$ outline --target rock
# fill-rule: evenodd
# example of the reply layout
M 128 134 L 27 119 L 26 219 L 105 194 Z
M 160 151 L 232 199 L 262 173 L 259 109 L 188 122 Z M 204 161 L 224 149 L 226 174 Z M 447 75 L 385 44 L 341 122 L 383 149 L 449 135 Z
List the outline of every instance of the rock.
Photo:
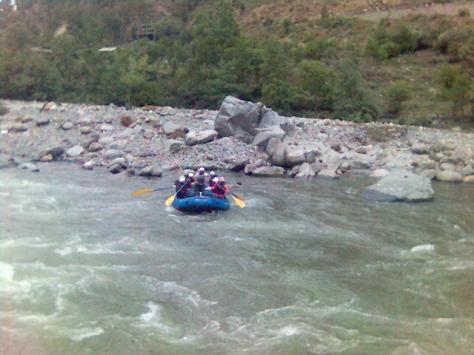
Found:
M 160 166 L 156 165 L 151 165 L 153 166 L 148 166 L 142 169 L 138 174 L 139 176 L 156 177 L 161 177 L 163 173 L 163 169 Z
M 122 126 L 127 127 L 131 126 L 135 121 L 132 117 L 128 116 L 122 116 L 120 120 Z
M 373 171 L 372 171 L 370 175 L 372 177 L 376 178 L 380 178 L 385 176 L 389 174 L 389 171 L 385 169 L 377 169 Z
M 429 154 L 430 152 L 430 146 L 427 145 L 422 143 L 416 143 L 411 147 L 411 151 L 415 154 Z
M 95 163 L 92 161 L 88 161 L 86 162 L 82 165 L 82 167 L 83 169 L 88 170 L 93 170 L 95 166 Z
M 285 169 L 279 166 L 262 166 L 264 167 L 259 167 L 252 171 L 252 175 L 256 176 L 267 177 L 273 177 L 284 176 L 285 170 Z
M 107 131 L 113 131 L 113 129 L 114 129 L 112 125 L 108 124 L 104 124 L 100 125 L 99 129 L 104 132 Z
M 82 126 L 84 127 L 80 127 L 80 129 L 79 129 L 81 134 L 88 134 L 92 132 L 92 128 L 89 126 Z
M 11 128 L 10 126 L 9 132 L 17 133 L 24 132 L 28 130 L 28 127 L 26 125 L 19 123 L 15 123 Z
M 45 103 L 41 109 L 41 111 L 50 111 L 55 110 L 57 109 L 57 105 L 53 102 L 47 102 L 49 103 Z
M 352 168 L 358 170 L 366 170 L 371 168 L 371 164 L 368 162 L 364 160 L 358 159 L 354 159 L 352 162 Z
M 403 201 L 421 201 L 432 200 L 434 193 L 429 179 L 407 171 L 400 170 L 392 172 L 373 185 L 365 189 L 364 194 L 367 199 L 384 202 Z
M 122 157 L 119 157 L 110 162 L 109 166 L 112 166 L 117 164 L 121 166 L 125 169 L 128 168 L 128 164 L 126 159 Z
M 113 174 L 117 174 L 121 172 L 124 168 L 119 164 L 113 164 L 108 167 L 108 171 Z
M 89 153 L 90 152 L 95 152 L 99 151 L 103 149 L 103 147 L 100 143 L 96 142 L 91 142 L 88 148 Z
M 463 181 L 463 179 L 462 175 L 454 171 L 446 170 L 437 173 L 435 178 L 439 181 L 446 182 L 458 183 Z
M 319 160 L 311 164 L 311 167 L 313 171 L 317 174 L 326 168 L 326 165 L 321 162 L 323 161 Z
M 304 163 L 306 160 L 306 156 L 304 150 L 300 148 L 288 147 L 286 151 L 285 164 L 286 167 L 291 167 Z
M 23 163 L 18 166 L 18 168 L 23 170 L 27 170 L 31 172 L 38 172 L 40 171 L 39 167 L 35 164 L 34 163 L 30 163 L 26 162 L 28 163 Z
M 339 173 L 338 175 L 337 171 L 330 169 L 323 169 L 318 173 L 318 177 L 321 177 L 335 179 L 339 178 Z
M 474 175 L 469 175 L 471 176 L 466 176 L 463 178 L 463 182 L 468 183 L 474 183 Z
M 276 147 L 271 157 L 271 160 L 273 164 L 274 165 L 283 167 L 286 163 L 286 153 L 288 146 L 287 142 L 284 142 L 280 141 Z
M 98 141 L 101 145 L 106 146 L 113 143 L 114 141 L 113 137 L 109 136 L 104 136 L 106 137 L 101 137 Z
M 464 176 L 467 176 L 474 175 L 474 166 L 466 166 L 461 170 L 461 174 Z
M 39 126 L 44 126 L 49 125 L 50 121 L 49 117 L 38 117 L 36 120 L 36 125 Z
M 48 155 L 43 155 L 40 159 L 41 162 L 50 162 L 54 160 L 53 156 L 50 154 L 46 154 Z
M 173 116 L 177 114 L 177 109 L 174 108 L 169 106 L 164 106 L 166 107 L 162 107 L 159 111 L 160 114 L 164 116 Z
M 340 145 L 341 144 L 335 143 L 334 143 L 330 145 L 331 149 L 339 153 L 340 153 L 342 149 Z
M 357 153 L 362 154 L 367 154 L 367 148 L 365 146 L 361 146 L 357 148 L 356 151 Z
M 75 125 L 72 122 L 68 121 L 65 122 L 61 125 L 61 128 L 64 130 L 69 130 L 73 128 L 74 126 Z
M 171 136 L 174 138 L 172 139 L 180 138 L 184 137 L 185 133 L 185 129 L 183 126 L 170 122 L 168 122 L 163 125 L 163 131 L 167 136 Z
M 143 134 L 143 138 L 150 140 L 151 139 L 155 137 L 155 132 L 153 130 L 149 129 L 147 131 L 146 129 L 144 133 Z
M 265 152 L 271 157 L 276 150 L 279 145 L 282 141 L 280 139 L 276 138 L 271 138 L 268 142 L 266 146 Z
M 117 158 L 123 156 L 123 154 L 120 150 L 112 149 L 108 149 L 110 150 L 106 150 L 103 155 L 105 159 L 110 160 L 116 159 Z
M 266 166 L 265 165 L 265 161 L 261 159 L 256 159 L 258 160 L 252 161 L 244 167 L 244 172 L 246 175 L 250 175 L 254 172 L 253 171 L 260 167 Z
M 454 164 L 450 163 L 444 163 L 440 164 L 440 170 L 454 171 L 456 170 L 456 166 Z
M 237 158 L 233 158 L 227 161 L 229 165 L 228 168 L 228 169 L 234 172 L 237 172 L 243 170 L 250 162 L 249 158 L 245 157 L 235 157 Z
M 335 178 L 333 177 L 338 177 L 337 171 L 342 162 L 342 158 L 338 153 L 333 150 L 328 150 L 321 158 L 322 162 L 327 166 L 323 169 L 321 171 L 318 175 Z
M 83 126 L 90 126 L 92 124 L 92 120 L 90 118 L 86 117 L 83 118 L 82 118 L 78 121 L 78 125 Z
M 303 163 L 300 167 L 298 172 L 296 175 L 297 178 L 304 178 L 309 179 L 314 176 L 316 175 L 311 166 L 309 163 Z
M 294 132 L 295 128 L 295 122 L 288 119 L 288 118 L 280 116 L 277 112 L 267 109 L 265 106 L 262 110 L 261 120 L 260 118 L 258 127 L 261 129 L 279 128 L 285 132 L 285 133 L 290 134 Z
M 257 134 L 254 138 L 252 144 L 261 147 L 262 149 L 266 149 L 266 147 L 271 138 L 275 138 L 279 140 L 282 140 L 285 136 L 285 131 L 279 127 L 275 126 L 273 126 L 260 131 Z
M 158 117 L 147 117 L 146 122 L 150 124 L 152 127 L 157 128 L 161 127 L 162 126 L 161 121 Z
M 187 147 L 185 142 L 181 140 L 180 140 L 171 139 L 166 141 L 166 145 L 167 145 L 169 151 L 173 153 L 177 153 L 178 152 L 186 149 L 186 147 Z
M 207 143 L 215 139 L 218 135 L 218 134 L 216 130 L 204 130 L 202 131 L 190 131 L 186 136 L 185 140 L 187 145 L 192 146 L 198 144 L 202 144 Z
M 72 158 L 76 158 L 80 156 L 84 151 L 84 149 L 82 146 L 78 145 L 75 146 L 67 150 L 66 153 L 67 156 Z
M 253 141 L 253 137 L 258 133 L 256 130 L 260 122 L 260 120 L 262 105 L 244 101 L 232 96 L 227 96 L 224 100 L 217 115 L 214 128 L 218 133 L 220 137 L 234 136 L 243 141 L 249 144 Z
M 62 157 L 62 156 L 64 153 L 64 149 L 62 146 L 58 146 L 50 149 L 45 152 L 44 155 L 51 155 L 53 158 L 53 160 L 57 160 Z
M 432 169 L 425 169 L 418 172 L 417 173 L 422 176 L 429 178 L 431 180 L 435 178 L 438 172 L 438 170 Z

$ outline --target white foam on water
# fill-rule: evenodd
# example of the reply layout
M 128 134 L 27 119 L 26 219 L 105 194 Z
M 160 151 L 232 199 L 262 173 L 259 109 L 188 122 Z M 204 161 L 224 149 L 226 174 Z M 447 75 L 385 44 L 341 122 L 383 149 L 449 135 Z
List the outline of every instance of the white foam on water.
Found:
M 160 307 L 156 304 L 152 302 L 149 302 L 147 306 L 149 309 L 149 311 L 140 315 L 140 319 L 145 323 L 148 323 L 158 316 L 159 319 L 160 315 L 159 313 L 160 311 Z
M 95 327 L 97 328 L 87 328 L 75 329 L 71 331 L 72 335 L 71 333 L 70 339 L 74 341 L 79 342 L 81 341 L 89 338 L 98 336 L 104 333 L 104 329 L 100 327 Z
M 0 262 L 0 281 L 5 282 L 12 282 L 14 277 L 14 267 L 11 265 L 6 263 Z
M 277 333 L 280 337 L 281 336 L 287 337 L 297 335 L 301 333 L 301 329 L 296 326 L 292 325 L 289 325 L 279 329 Z
M 435 249 L 435 245 L 431 244 L 424 244 L 422 245 L 418 245 L 412 248 L 411 248 L 410 252 L 413 253 L 430 253 L 434 251 Z

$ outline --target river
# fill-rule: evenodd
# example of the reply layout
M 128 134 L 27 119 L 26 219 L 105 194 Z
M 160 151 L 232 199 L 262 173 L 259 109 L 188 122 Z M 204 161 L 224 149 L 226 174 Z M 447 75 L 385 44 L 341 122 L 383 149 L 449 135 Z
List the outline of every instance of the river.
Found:
M 142 187 L 171 185 L 172 177 L 150 180 L 110 174 L 101 170 L 87 172 L 72 164 L 42 164 L 40 174 L 5 168 L 0 175 L 0 352 L 14 354 L 330 354 L 406 354 L 424 350 L 431 354 L 470 354 L 474 348 L 474 185 L 434 184 L 435 198 L 433 202 L 413 204 L 367 202 L 359 192 L 370 182 L 364 177 L 348 177 L 335 181 L 319 179 L 309 182 L 286 179 L 260 179 L 230 176 L 230 180 L 243 182 L 237 192 L 245 197 L 248 206 L 244 209 L 233 207 L 226 213 L 195 216 L 182 215 L 163 205 L 170 191 L 133 199 L 131 192 Z

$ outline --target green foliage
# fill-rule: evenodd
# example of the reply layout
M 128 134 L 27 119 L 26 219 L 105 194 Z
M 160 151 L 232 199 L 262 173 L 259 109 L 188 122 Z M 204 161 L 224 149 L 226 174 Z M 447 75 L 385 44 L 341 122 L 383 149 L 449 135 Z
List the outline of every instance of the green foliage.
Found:
M 366 53 L 377 59 L 382 60 L 397 57 L 402 54 L 413 52 L 419 48 L 422 37 L 422 34 L 407 24 L 402 22 L 392 27 L 387 19 L 385 19 L 380 21 L 373 35 L 368 40 L 366 48 Z
M 474 108 L 474 83 L 468 73 L 463 70 L 459 65 L 445 65 L 441 68 L 439 76 L 442 89 L 442 97 L 450 102 L 452 106 L 453 115 L 462 115 L 467 110 L 469 110 L 473 116 Z
M 334 113 L 341 118 L 348 119 L 358 122 L 365 122 L 377 119 L 380 112 L 379 106 L 370 90 L 367 87 L 365 80 L 355 64 L 350 61 L 344 62 L 339 70 L 337 78 L 337 85 L 335 91 L 335 98 L 333 106 Z
M 438 37 L 437 47 L 442 53 L 450 55 L 453 60 L 458 61 L 465 61 L 474 66 L 474 25 L 462 29 L 456 28 L 451 29 L 444 32 Z
M 410 94 L 412 90 L 410 86 L 405 82 L 400 81 L 390 86 L 387 91 L 387 113 L 394 115 L 398 115 L 401 111 L 403 107 L 404 102 L 410 99 Z

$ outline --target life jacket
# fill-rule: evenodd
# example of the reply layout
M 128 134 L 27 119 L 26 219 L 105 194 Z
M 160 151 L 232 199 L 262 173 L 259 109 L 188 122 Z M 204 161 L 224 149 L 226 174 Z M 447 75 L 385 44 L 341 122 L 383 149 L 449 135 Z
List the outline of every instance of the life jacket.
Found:
M 225 182 L 223 186 L 221 183 L 214 183 L 214 184 L 211 188 L 212 193 L 218 197 L 220 198 L 224 198 L 229 192 L 230 190 L 225 184 Z

